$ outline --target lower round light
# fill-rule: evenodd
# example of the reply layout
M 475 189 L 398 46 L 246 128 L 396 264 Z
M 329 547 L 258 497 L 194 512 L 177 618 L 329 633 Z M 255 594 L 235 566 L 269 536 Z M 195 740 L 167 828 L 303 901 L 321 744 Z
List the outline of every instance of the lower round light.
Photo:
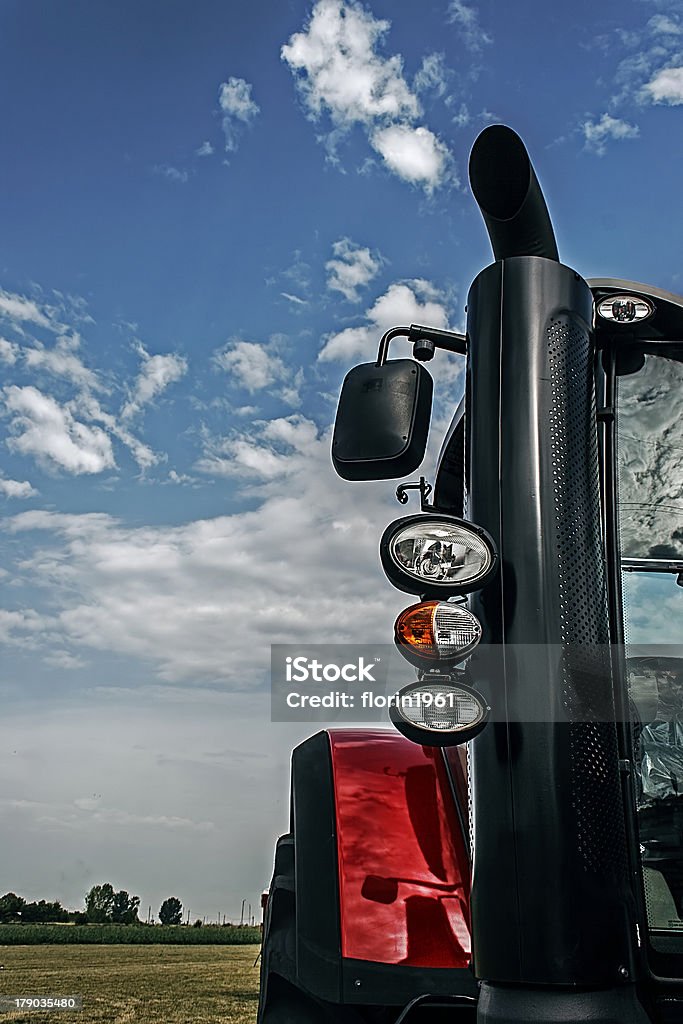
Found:
M 484 697 L 474 688 L 447 680 L 424 680 L 409 685 L 400 690 L 391 704 L 390 717 L 396 728 L 408 739 L 426 746 L 451 746 L 467 742 L 475 737 L 485 726 L 491 711 Z

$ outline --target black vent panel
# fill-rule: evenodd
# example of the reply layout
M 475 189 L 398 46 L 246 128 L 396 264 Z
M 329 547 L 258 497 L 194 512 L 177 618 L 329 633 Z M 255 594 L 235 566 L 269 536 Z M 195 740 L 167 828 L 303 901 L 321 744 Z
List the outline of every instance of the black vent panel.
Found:
M 584 869 L 600 875 L 627 872 L 626 850 L 613 697 L 605 578 L 600 527 L 600 495 L 591 338 L 582 323 L 563 314 L 552 318 L 546 328 L 553 395 L 549 417 L 563 662 L 562 671 L 562 703 L 569 722 L 569 749 L 572 804 L 577 846 Z

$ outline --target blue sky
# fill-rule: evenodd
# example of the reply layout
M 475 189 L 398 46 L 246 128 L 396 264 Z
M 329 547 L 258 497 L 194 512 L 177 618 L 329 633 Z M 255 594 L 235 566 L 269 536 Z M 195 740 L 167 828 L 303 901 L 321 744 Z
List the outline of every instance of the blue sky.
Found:
M 679 230 L 683 87 L 683 6 L 679 0 L 631 0 L 599 4 L 436 0 L 428 4 L 324 0 L 237 4 L 204 0 L 77 0 L 59 5 L 7 0 L 0 13 L 0 86 L 3 102 L 0 207 L 0 441 L 2 693 L 5 727 L 0 755 L 0 817 L 7 842 L 2 888 L 77 905 L 88 886 L 107 879 L 141 895 L 144 908 L 174 893 L 196 914 L 233 914 L 269 880 L 273 836 L 286 828 L 288 749 L 307 729 L 269 723 L 265 688 L 270 642 L 388 640 L 401 599 L 380 576 L 376 546 L 383 527 L 398 512 L 391 483 L 356 486 L 335 479 L 329 461 L 329 433 L 340 381 L 353 362 L 372 359 L 382 330 L 409 321 L 462 329 L 468 284 L 491 257 L 481 219 L 467 189 L 467 155 L 478 132 L 489 122 L 507 122 L 525 139 L 548 199 L 562 259 L 585 276 L 616 276 L 682 291 Z M 462 367 L 456 359 L 435 362 L 436 402 L 427 475 L 461 386 Z

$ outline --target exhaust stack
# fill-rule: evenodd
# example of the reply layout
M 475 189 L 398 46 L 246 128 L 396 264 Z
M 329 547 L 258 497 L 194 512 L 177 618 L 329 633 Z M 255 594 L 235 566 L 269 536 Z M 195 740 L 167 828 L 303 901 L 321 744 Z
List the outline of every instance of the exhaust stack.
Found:
M 523 142 L 513 130 L 504 125 L 492 125 L 481 132 L 475 142 L 470 156 L 469 171 L 471 189 L 483 216 L 496 260 L 502 260 L 515 256 L 537 256 L 559 261 L 558 250 L 550 218 L 540 185 Z

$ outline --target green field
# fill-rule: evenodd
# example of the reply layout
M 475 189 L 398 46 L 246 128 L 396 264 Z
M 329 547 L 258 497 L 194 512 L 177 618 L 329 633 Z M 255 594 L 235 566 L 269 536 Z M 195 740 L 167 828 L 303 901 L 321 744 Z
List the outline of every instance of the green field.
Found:
M 83 1009 L 79 1011 L 14 1011 L 2 1014 L 0 1019 L 15 1024 L 182 1024 L 254 1024 L 256 1018 L 259 968 L 254 964 L 259 952 L 259 945 L 188 946 L 170 945 L 58 945 L 0 946 L 0 994 L 15 996 L 83 996 Z
M 256 927 L 208 925 L 198 928 L 182 926 L 141 926 L 108 924 L 99 925 L 37 924 L 1 924 L 0 929 L 0 947 L 11 945 L 56 944 L 151 944 L 155 945 L 168 943 L 184 945 L 233 944 L 251 944 L 260 942 L 260 929 Z

